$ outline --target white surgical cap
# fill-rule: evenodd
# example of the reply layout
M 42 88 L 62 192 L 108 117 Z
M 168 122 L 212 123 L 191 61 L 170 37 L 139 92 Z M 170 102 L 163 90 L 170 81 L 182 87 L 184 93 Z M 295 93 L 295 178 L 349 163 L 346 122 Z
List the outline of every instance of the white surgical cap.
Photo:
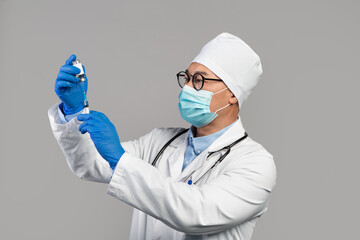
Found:
M 222 79 L 229 89 L 235 96 L 238 99 L 239 107 L 240 108 L 250 94 L 252 89 L 257 83 L 262 73 L 262 68 L 259 56 L 243 41 L 239 38 L 229 33 L 221 33 L 206 44 L 192 62 L 200 63 L 209 69 L 221 79 Z

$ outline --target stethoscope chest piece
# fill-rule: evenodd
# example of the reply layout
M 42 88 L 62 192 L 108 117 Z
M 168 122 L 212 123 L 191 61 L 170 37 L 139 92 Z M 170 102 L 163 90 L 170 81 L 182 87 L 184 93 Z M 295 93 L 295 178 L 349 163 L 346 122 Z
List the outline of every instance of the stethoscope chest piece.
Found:
M 188 185 L 192 185 L 192 180 L 191 177 L 188 181 Z

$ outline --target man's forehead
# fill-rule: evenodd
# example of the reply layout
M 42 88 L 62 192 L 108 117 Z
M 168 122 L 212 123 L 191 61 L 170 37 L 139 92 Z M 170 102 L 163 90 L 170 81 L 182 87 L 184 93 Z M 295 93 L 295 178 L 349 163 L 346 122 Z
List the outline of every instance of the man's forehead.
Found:
M 208 73 L 203 71 L 195 71 L 193 74 L 193 75 L 197 73 L 199 73 L 206 76 L 207 74 L 208 76 Z M 190 74 L 187 68 L 185 71 L 186 72 Z
M 187 73 L 191 72 L 189 70 L 190 68 L 193 72 L 194 70 L 193 74 L 199 73 L 206 76 L 207 75 L 208 75 L 212 73 L 210 69 L 209 69 L 203 65 L 199 63 L 195 62 L 191 63 L 190 65 L 186 70 Z

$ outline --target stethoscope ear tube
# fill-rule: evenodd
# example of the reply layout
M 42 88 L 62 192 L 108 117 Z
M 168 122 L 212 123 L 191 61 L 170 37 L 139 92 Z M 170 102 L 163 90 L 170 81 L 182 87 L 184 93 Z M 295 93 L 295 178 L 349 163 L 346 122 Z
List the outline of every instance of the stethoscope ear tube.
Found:
M 211 152 L 208 153 L 208 157 L 209 157 L 214 153 L 227 149 L 230 149 L 235 145 L 243 140 L 247 137 L 248 137 L 248 135 L 245 131 L 244 134 L 244 136 L 238 139 L 229 145 L 226 146 L 219 150 Z M 226 152 L 224 155 L 226 154 L 227 156 Z

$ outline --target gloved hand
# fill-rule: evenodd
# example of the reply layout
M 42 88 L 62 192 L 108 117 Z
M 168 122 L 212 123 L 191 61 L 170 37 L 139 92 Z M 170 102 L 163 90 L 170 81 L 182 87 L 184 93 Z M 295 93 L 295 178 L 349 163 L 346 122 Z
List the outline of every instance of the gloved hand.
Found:
M 106 115 L 100 112 L 90 111 L 90 114 L 79 114 L 77 117 L 78 120 L 83 122 L 79 127 L 79 131 L 83 134 L 87 132 L 89 133 L 94 144 L 96 148 L 102 157 L 107 160 L 111 168 L 114 170 L 118 161 L 125 152 L 121 144 L 115 127 L 106 116 Z
M 78 112 L 83 109 L 84 105 L 84 99 L 83 86 L 87 93 L 88 81 L 85 73 L 86 81 L 80 83 L 76 75 L 80 73 L 80 69 L 72 65 L 72 61 L 76 60 L 76 56 L 73 54 L 67 59 L 65 64 L 61 67 L 55 83 L 55 91 L 58 96 L 63 103 L 62 110 L 65 115 L 70 115 Z M 83 65 L 83 70 L 85 72 L 85 68 Z

